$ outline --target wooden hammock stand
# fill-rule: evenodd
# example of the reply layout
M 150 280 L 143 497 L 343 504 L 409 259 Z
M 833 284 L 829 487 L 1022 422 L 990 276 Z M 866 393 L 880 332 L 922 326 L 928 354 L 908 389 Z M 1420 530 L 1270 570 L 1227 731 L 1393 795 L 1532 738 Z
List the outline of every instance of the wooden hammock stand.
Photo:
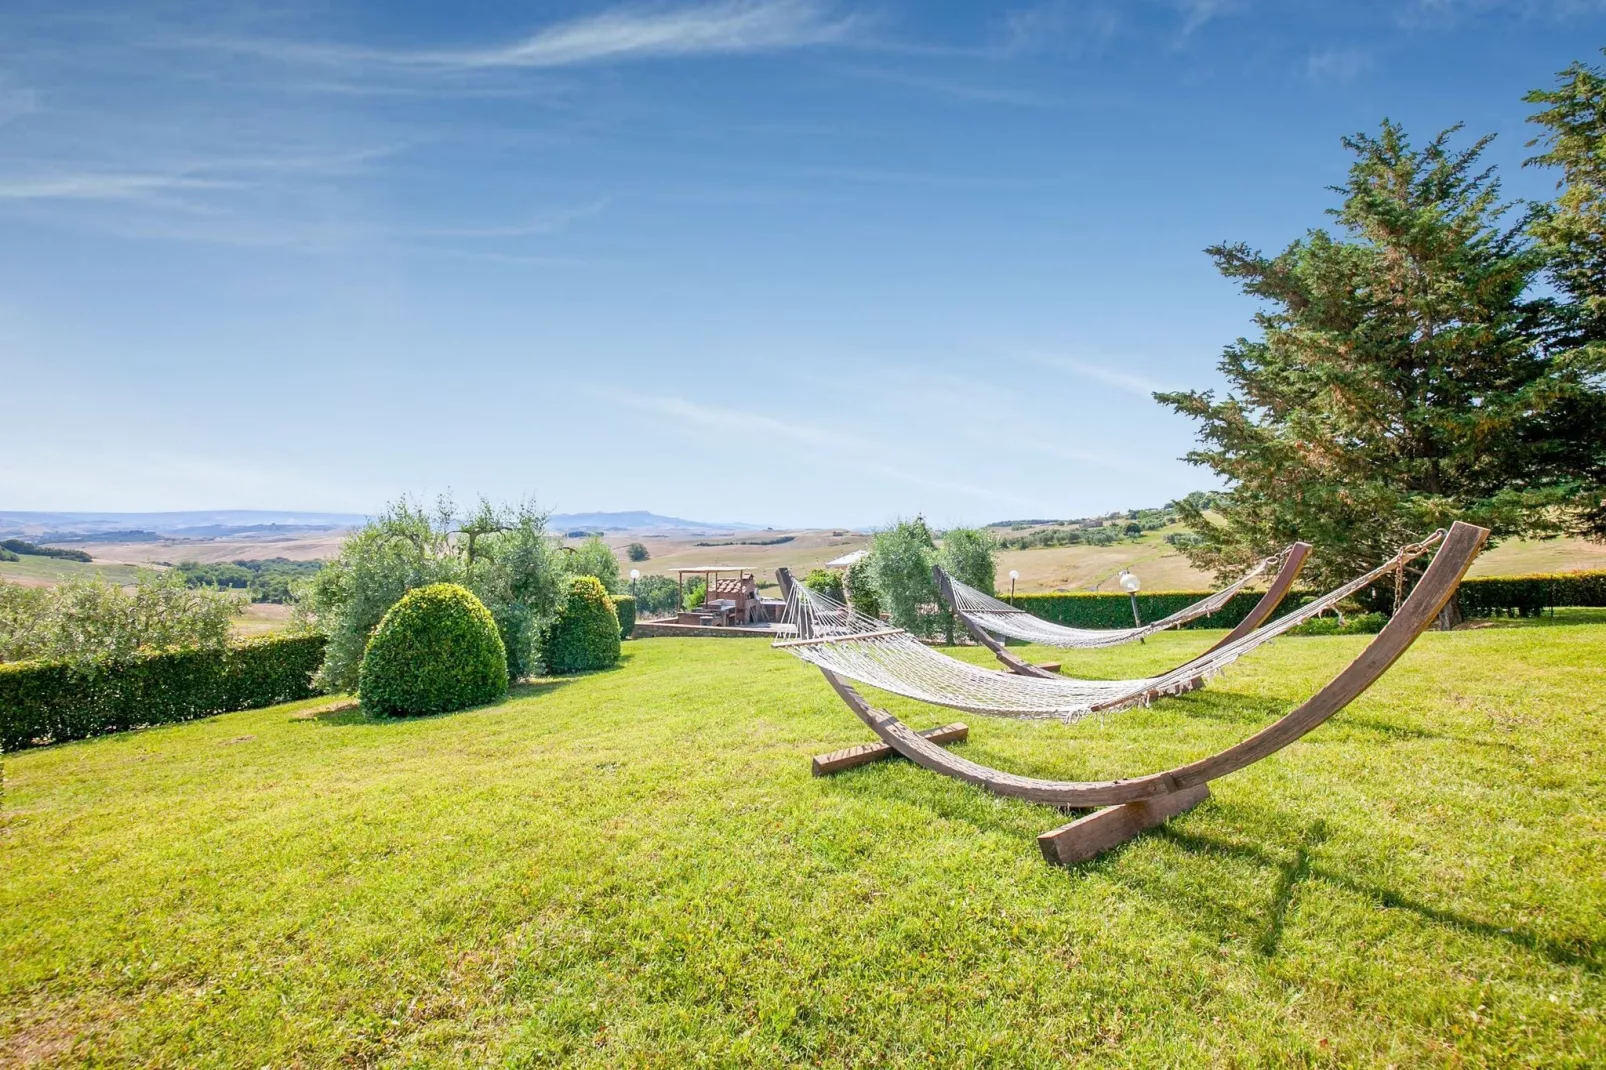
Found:
M 1240 623 L 1219 642 L 1202 653 L 1207 654 L 1246 635 L 1266 622 L 1292 588 L 1312 549 L 1310 544 L 1298 542 L 1291 545 L 1275 578 L 1261 598 Z M 975 640 L 987 647 L 1006 668 L 1019 675 L 1047 678 L 1057 677 L 1059 665 L 1038 665 L 1030 663 L 1007 650 L 1003 640 L 996 638 L 967 614 L 959 609 L 948 575 L 939 565 L 933 565 L 932 570 L 940 598 L 961 621 Z
M 854 713 L 881 741 L 813 759 L 815 776 L 899 755 L 931 771 L 983 787 L 999 795 L 1068 808 L 1105 808 L 1039 835 L 1037 844 L 1048 862 L 1067 865 L 1084 861 L 1199 804 L 1209 796 L 1209 782 L 1267 757 L 1299 739 L 1336 714 L 1374 683 L 1438 617 L 1487 540 L 1489 530 L 1459 521 L 1453 525 L 1418 584 L 1382 630 L 1350 665 L 1307 701 L 1257 733 L 1213 755 L 1168 770 L 1127 779 L 1100 781 L 1059 781 L 1018 776 L 975 763 L 944 750 L 941 744 L 968 738 L 968 727 L 959 723 L 917 733 L 888 712 L 872 707 L 849 683 L 822 667 L 821 674 Z M 792 583 L 788 569 L 777 572 L 784 590 Z

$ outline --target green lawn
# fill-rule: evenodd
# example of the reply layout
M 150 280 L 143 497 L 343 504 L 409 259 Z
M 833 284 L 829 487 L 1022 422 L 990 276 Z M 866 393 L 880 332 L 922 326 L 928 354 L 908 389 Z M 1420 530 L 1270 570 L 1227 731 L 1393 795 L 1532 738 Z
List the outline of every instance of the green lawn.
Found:
M 617 671 L 522 688 L 498 706 L 415 721 L 378 723 L 304 703 L 8 756 L 0 868 L 0 1063 L 139 1065 L 895 1065 L 1599 1065 L 1606 1060 L 1606 613 L 1426 637 L 1365 698 L 1294 747 L 1216 784 L 1211 802 L 1074 871 L 1045 866 L 1033 838 L 1065 818 L 894 762 L 812 780 L 808 756 L 870 738 L 809 667 L 756 641 L 637 640 Z M 970 757 L 1026 773 L 1088 778 L 1158 769 L 1241 738 L 1331 677 L 1366 639 L 1288 638 L 1242 662 L 1203 693 L 1073 727 L 971 718 Z M 1110 676 L 1170 665 L 1220 633 L 1190 632 L 1067 659 L 1067 671 Z M 955 719 L 953 712 L 888 702 L 920 727 Z

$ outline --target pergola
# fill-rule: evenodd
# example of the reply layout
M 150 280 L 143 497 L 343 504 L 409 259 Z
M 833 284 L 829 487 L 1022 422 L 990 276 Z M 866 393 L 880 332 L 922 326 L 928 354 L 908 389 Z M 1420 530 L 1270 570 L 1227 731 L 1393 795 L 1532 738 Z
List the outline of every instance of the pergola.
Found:
M 751 571 L 744 566 L 717 564 L 713 565 L 689 566 L 676 569 L 678 582 L 683 604 L 685 579 L 686 574 L 702 574 L 705 578 L 705 591 L 713 591 L 715 578 L 724 573 L 735 573 L 739 579 L 745 575 L 751 575 Z

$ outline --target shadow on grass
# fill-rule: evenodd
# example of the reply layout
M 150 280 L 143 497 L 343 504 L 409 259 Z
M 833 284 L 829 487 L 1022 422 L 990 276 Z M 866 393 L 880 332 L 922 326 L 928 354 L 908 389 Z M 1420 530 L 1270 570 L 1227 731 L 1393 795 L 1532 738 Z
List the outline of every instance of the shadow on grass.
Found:
M 296 719 L 312 720 L 321 724 L 340 727 L 356 725 L 383 727 L 431 721 L 469 712 L 494 708 L 512 701 L 536 698 L 561 689 L 587 673 L 559 678 L 548 678 L 511 685 L 506 696 L 493 703 L 430 714 L 387 716 L 370 714 L 355 701 Z
M 1310 854 L 1331 835 L 1323 822 L 1318 820 L 1307 829 L 1289 859 L 1280 859 L 1266 849 L 1187 832 L 1168 824 L 1150 833 L 1189 853 L 1235 858 L 1278 871 L 1279 877 L 1269 912 L 1268 922 L 1257 941 L 1257 950 L 1268 957 L 1275 954 L 1280 943 L 1287 911 L 1300 882 L 1320 881 L 1393 910 L 1409 911 L 1428 921 L 1479 938 L 1502 941 L 1533 952 L 1558 965 L 1577 967 L 1596 974 L 1603 970 L 1603 948 L 1585 939 L 1575 945 L 1555 941 L 1519 928 L 1496 925 L 1426 904 L 1392 890 L 1365 883 L 1313 861 Z
M 1211 693 L 1197 693 L 1176 699 L 1178 711 L 1195 720 L 1225 724 L 1269 724 L 1296 708 L 1299 703 L 1238 694 L 1225 690 Z M 1521 749 L 1513 742 L 1429 730 L 1356 714 L 1346 708 L 1328 721 L 1323 726 L 1369 732 L 1394 740 L 1430 741 L 1438 740 L 1465 745 L 1515 751 Z M 1307 738 L 1306 742 L 1321 742 L 1319 731 Z
M 1216 839 L 1184 830 L 1168 822 L 1067 871 L 1068 877 L 1094 873 L 1132 885 L 1118 866 L 1128 846 L 1148 837 L 1158 838 L 1190 854 L 1239 859 L 1277 872 L 1274 890 L 1253 947 L 1267 959 L 1276 955 L 1282 943 L 1287 916 L 1302 883 L 1319 881 L 1392 910 L 1408 911 L 1431 923 L 1486 940 L 1499 941 L 1530 951 L 1557 965 L 1579 968 L 1598 975 L 1606 964 L 1606 949 L 1586 939 L 1563 943 L 1517 927 L 1496 925 L 1424 903 L 1394 890 L 1366 883 L 1316 861 L 1314 855 L 1332 834 L 1325 822 L 1319 819 L 1308 826 L 1283 858 L 1271 849 Z M 1043 805 L 1000 810 L 975 806 L 986 790 L 932 774 L 931 788 L 916 788 L 903 796 L 903 801 L 930 812 L 935 818 L 962 823 L 984 833 L 1014 836 L 1055 825 L 1054 815 L 1081 813 Z M 885 764 L 878 762 L 823 778 L 827 790 L 856 794 L 881 794 L 884 789 L 874 769 Z M 1210 911 L 1195 911 L 1200 918 Z
M 1469 621 L 1461 630 L 1514 629 L 1562 627 L 1606 624 L 1606 607 L 1555 607 L 1554 616 L 1546 615 L 1528 618 L 1506 617 L 1482 618 Z

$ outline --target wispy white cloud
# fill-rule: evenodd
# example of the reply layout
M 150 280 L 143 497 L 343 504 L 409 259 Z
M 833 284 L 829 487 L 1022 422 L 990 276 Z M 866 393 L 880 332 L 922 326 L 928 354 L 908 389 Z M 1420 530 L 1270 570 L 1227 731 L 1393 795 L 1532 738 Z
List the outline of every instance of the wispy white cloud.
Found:
M 1005 447 L 1013 455 L 1033 454 L 1116 472 L 1147 475 L 1154 473 L 1154 466 L 1128 455 L 1082 446 L 1075 441 L 1076 429 L 1039 420 L 1034 414 L 1043 410 L 1033 398 L 1002 382 L 935 370 L 915 372 L 884 373 L 873 393 L 885 403 L 896 401 L 903 420 L 917 426 L 929 412 L 963 413 L 963 417 L 952 420 L 943 433 L 967 444 L 978 455 L 991 455 Z M 1053 367 L 1064 367 L 1056 362 L 1046 364 Z M 1082 372 L 1093 366 L 1082 364 Z
M 1566 22 L 1577 18 L 1594 17 L 1606 12 L 1606 0 L 1412 0 L 1399 5 L 1396 16 L 1398 22 L 1408 28 L 1431 28 L 1437 26 L 1452 26 L 1466 19 L 1496 13 L 1510 15 L 1525 19 L 1558 22 Z
M 1182 17 L 1182 24 L 1179 31 L 1179 37 L 1185 40 L 1209 23 L 1227 15 L 1239 13 L 1244 7 L 1238 0 L 1175 0 L 1175 5 Z
M 553 25 L 509 43 L 458 49 L 383 49 L 256 38 L 206 38 L 191 44 L 291 63 L 450 71 L 557 68 L 628 60 L 773 51 L 845 41 L 862 22 L 851 16 L 839 16 L 815 0 L 721 0 L 715 2 L 654 11 L 618 9 Z
M 1055 354 L 1027 353 L 1025 358 L 1042 366 L 1058 369 L 1148 399 L 1154 392 L 1167 390 L 1167 386 L 1145 376 L 1077 358 Z
M 1124 20 L 1119 6 L 1104 0 L 1047 0 L 1045 2 L 1007 12 L 1003 18 L 1003 51 L 1012 54 L 1060 50 L 1080 52 L 1100 50 L 1113 39 L 1123 26 Z
M 197 194 L 247 190 L 263 184 L 270 176 L 331 176 L 355 174 L 364 163 L 395 151 L 388 148 L 375 148 L 328 154 L 310 154 L 292 151 L 253 155 L 187 156 L 181 160 L 126 168 L 84 165 L 28 173 L 0 174 L 0 201 L 136 202 L 190 210 L 201 209 Z
M 669 395 L 647 395 L 632 393 L 608 393 L 609 399 L 630 408 L 708 427 L 746 431 L 778 437 L 806 445 L 856 449 L 869 448 L 869 442 L 856 434 L 777 418 L 752 411 L 712 406 Z
M 0 201 L 155 201 L 168 199 L 168 195 L 201 190 L 238 189 L 243 184 L 236 181 L 188 177 L 183 175 L 92 172 L 73 172 L 30 178 L 0 179 Z
M 1349 82 L 1370 67 L 1371 56 L 1361 49 L 1329 48 L 1312 54 L 1307 58 L 1305 72 L 1312 81 L 1323 82 Z
M 795 443 L 830 455 L 854 468 L 922 488 L 984 500 L 1015 505 L 1031 505 L 1030 501 L 994 487 L 974 484 L 899 465 L 888 459 L 892 449 L 854 432 L 739 409 L 711 406 L 675 396 L 609 392 L 606 397 L 615 404 L 661 416 L 682 426 L 689 423 L 726 432 L 745 432 Z
M 499 225 L 422 228 L 414 232 L 419 236 L 433 238 L 507 238 L 554 234 L 562 231 L 576 221 L 601 214 L 608 206 L 609 198 L 599 198 L 576 207 L 547 211 L 523 222 Z

